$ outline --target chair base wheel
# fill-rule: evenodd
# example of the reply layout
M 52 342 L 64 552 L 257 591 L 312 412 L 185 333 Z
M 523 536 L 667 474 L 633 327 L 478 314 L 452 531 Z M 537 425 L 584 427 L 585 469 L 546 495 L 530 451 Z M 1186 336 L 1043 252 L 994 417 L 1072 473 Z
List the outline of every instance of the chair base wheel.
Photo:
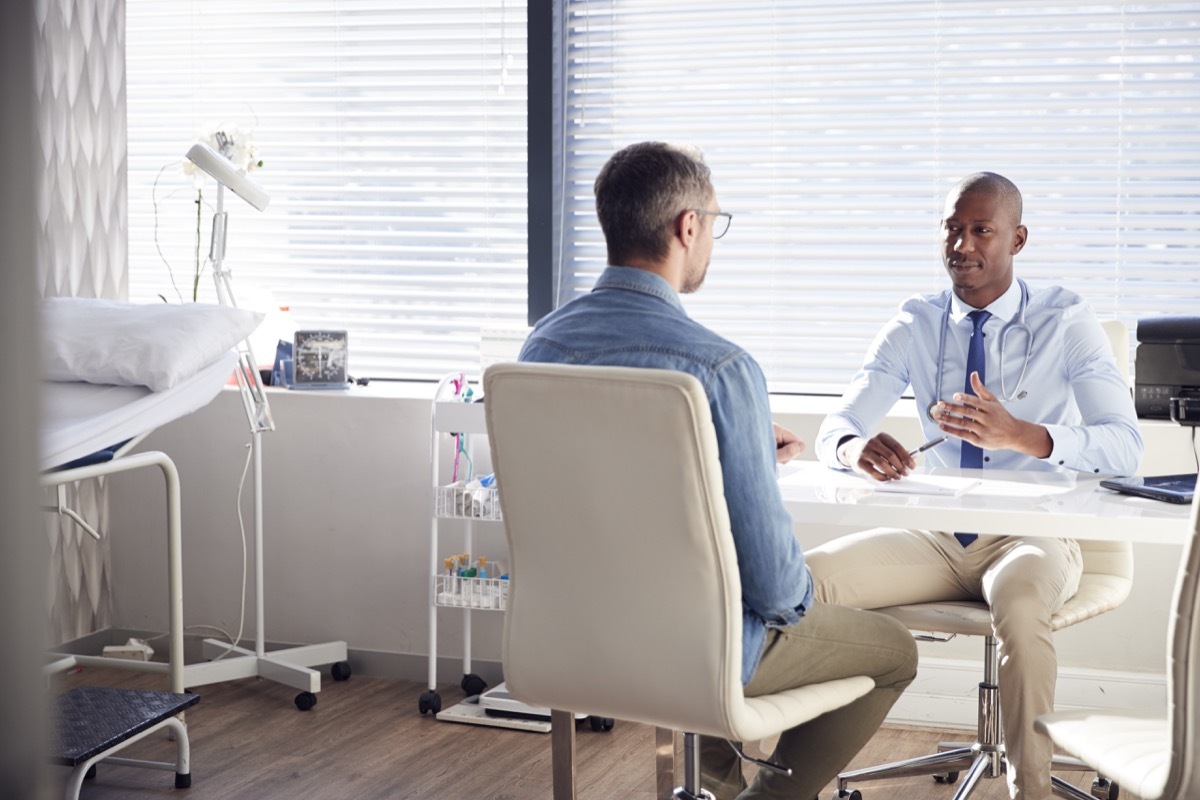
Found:
M 673 800 L 716 800 L 713 794 L 707 790 L 701 789 L 698 794 L 694 794 L 683 787 L 677 787 L 672 794 Z
M 472 673 L 467 673 L 462 679 L 460 686 L 466 696 L 470 697 L 482 694 L 488 687 L 488 684 L 479 676 Z
M 422 693 L 419 699 L 419 711 L 422 716 L 431 711 L 435 715 L 441 711 L 442 703 L 440 696 L 436 691 L 431 690 Z
M 1091 788 L 1091 794 L 1099 800 L 1118 800 L 1119 794 L 1119 785 L 1107 779 L 1099 777 L 1093 781 Z

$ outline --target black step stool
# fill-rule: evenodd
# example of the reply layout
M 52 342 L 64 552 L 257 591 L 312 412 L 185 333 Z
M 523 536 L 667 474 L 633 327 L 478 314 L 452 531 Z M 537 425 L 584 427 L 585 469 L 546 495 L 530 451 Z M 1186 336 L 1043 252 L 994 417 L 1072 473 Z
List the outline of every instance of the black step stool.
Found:
M 189 744 L 186 727 L 176 715 L 200 701 L 199 695 L 119 688 L 85 686 L 74 688 L 53 698 L 51 722 L 51 757 L 53 762 L 74 767 L 64 795 L 69 800 L 76 800 L 86 774 L 99 761 L 106 759 L 109 763 L 175 771 L 175 788 L 188 788 L 191 784 Z M 174 732 L 177 753 L 174 763 L 111 757 L 114 753 L 164 727 Z

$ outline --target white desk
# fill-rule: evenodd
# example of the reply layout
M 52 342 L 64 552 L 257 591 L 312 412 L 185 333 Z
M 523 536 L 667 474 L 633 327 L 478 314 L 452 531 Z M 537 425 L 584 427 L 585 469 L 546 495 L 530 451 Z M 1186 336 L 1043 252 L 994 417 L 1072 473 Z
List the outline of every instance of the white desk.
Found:
M 784 503 L 796 522 L 838 525 L 861 529 L 884 527 L 1005 534 L 1023 533 L 1040 536 L 1185 545 L 1190 535 L 1190 507 L 1118 494 L 1098 487 L 1099 478 L 1075 473 L 919 468 L 918 473 L 982 478 L 982 483 L 960 496 L 885 493 L 873 490 L 869 478 L 829 469 L 816 462 L 802 461 L 781 466 L 779 483 Z

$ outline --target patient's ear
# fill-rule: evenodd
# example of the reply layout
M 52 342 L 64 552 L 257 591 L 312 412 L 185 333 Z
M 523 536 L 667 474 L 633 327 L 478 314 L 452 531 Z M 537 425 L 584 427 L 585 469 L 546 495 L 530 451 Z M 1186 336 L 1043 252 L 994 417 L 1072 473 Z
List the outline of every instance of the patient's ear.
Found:
M 699 216 L 693 209 L 686 209 L 677 216 L 675 223 L 675 234 L 685 246 L 691 247 L 698 235 L 699 231 Z

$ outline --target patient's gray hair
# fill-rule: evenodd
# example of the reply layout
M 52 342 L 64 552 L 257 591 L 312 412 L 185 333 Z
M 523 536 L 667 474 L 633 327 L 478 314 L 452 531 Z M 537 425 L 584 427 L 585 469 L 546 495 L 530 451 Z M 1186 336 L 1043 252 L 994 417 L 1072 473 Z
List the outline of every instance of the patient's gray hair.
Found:
M 633 258 L 660 260 L 668 254 L 675 219 L 686 209 L 704 209 L 713 196 L 711 173 L 698 148 L 659 142 L 644 142 L 628 146 L 615 153 L 602 168 L 594 183 L 597 215 L 607 243 L 609 265 L 626 265 Z

